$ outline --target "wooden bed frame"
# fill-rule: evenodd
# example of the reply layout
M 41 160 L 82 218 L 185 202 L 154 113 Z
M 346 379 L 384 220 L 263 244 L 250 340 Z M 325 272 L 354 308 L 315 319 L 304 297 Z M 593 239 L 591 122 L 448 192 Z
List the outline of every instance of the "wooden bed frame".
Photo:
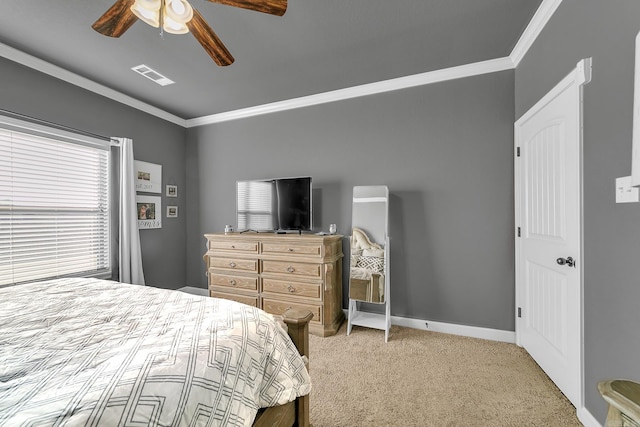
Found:
M 296 399 L 295 401 L 279 406 L 266 408 L 258 412 L 253 424 L 254 427 L 289 427 L 293 426 L 304 427 L 309 427 L 309 394 Z M 309 357 L 309 321 L 312 319 L 313 315 L 310 311 L 298 309 L 289 309 L 283 315 L 283 320 L 287 327 L 288 333 L 301 355 Z

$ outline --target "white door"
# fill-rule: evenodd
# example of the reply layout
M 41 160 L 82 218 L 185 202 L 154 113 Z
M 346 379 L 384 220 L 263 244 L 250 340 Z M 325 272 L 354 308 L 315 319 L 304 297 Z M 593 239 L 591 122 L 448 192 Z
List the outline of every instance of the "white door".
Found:
M 516 333 L 518 344 L 523 346 L 577 409 L 582 407 L 582 295 L 581 272 L 582 251 L 581 234 L 581 103 L 582 85 L 586 83 L 585 64 L 590 68 L 590 61 L 580 63 L 577 69 L 560 83 L 515 124 L 516 150 L 515 173 L 516 231 Z

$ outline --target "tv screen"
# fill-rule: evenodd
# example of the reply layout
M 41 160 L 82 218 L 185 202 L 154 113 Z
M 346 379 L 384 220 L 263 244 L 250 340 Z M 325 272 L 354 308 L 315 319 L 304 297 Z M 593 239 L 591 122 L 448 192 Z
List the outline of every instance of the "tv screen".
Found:
M 311 231 L 312 229 L 312 177 L 298 177 L 291 178 L 241 181 L 237 181 L 237 231 Z

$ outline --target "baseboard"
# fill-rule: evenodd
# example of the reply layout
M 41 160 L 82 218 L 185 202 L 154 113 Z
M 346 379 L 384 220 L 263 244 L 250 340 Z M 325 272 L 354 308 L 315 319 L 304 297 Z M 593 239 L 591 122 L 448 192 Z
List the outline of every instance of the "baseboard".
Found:
M 479 327 L 423 320 L 391 316 L 391 323 L 395 325 L 456 335 L 485 339 L 494 341 L 498 341 L 511 343 L 515 343 L 515 332 Z
M 417 329 L 470 337 L 510 343 L 515 343 L 515 332 L 495 329 L 472 326 L 446 323 L 426 320 L 400 317 L 401 316 L 391 316 L 391 324 L 395 325 Z M 347 317 L 348 317 L 348 310 L 344 310 Z
M 582 407 L 577 412 L 577 416 L 580 422 L 586 427 L 603 427 L 600 423 L 586 408 Z

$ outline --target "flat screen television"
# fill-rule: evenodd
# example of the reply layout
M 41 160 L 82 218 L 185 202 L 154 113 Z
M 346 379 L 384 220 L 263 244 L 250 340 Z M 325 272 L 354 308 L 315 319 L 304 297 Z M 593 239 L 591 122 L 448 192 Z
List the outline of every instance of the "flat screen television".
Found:
M 260 232 L 293 231 L 311 231 L 313 226 L 312 215 L 312 177 L 295 177 L 274 179 L 237 181 L 237 231 L 256 231 Z

